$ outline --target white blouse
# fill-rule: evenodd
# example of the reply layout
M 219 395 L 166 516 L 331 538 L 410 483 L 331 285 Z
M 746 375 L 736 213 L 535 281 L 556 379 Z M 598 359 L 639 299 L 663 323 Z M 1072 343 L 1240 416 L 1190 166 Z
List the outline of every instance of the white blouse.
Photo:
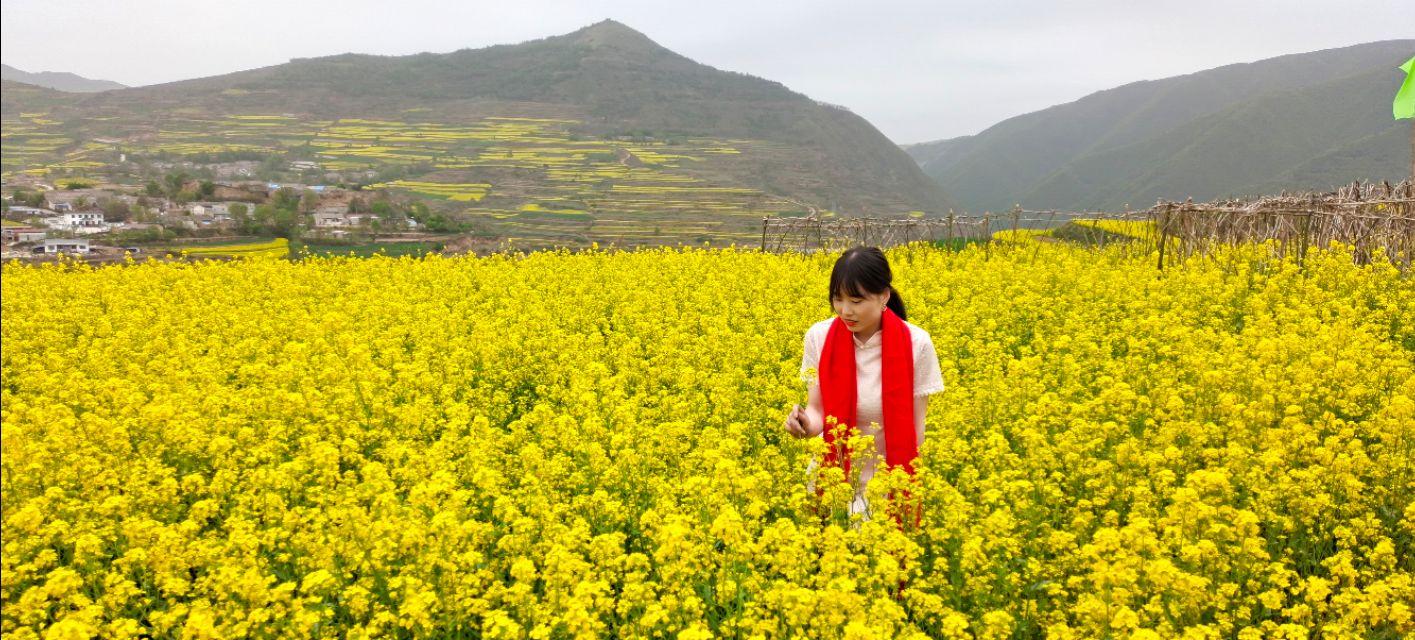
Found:
M 882 329 L 863 342 L 852 334 L 855 350 L 857 385 L 857 424 L 862 435 L 874 435 L 877 455 L 883 461 L 886 452 L 882 423 L 881 379 Z M 931 337 L 927 331 L 905 320 L 910 333 L 914 356 L 914 398 L 945 390 L 937 355 Z M 818 369 L 820 354 L 834 317 L 814 323 L 805 333 L 803 347 L 803 358 L 800 371 L 802 381 L 810 385 L 819 385 Z M 864 489 L 875 470 L 875 461 L 867 458 L 861 466 L 857 497 L 852 506 L 853 512 L 867 512 L 868 506 L 863 497 Z

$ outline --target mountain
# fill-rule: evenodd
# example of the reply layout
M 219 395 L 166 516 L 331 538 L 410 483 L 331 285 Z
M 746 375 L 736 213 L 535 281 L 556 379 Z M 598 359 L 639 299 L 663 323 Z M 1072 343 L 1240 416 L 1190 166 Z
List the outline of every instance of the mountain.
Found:
M 0 78 L 7 80 L 43 87 L 60 91 L 80 93 L 97 92 L 126 88 L 122 84 L 106 80 L 94 80 L 66 72 L 43 72 L 33 73 L 24 71 L 8 65 L 0 65 Z
M 513 209 L 557 196 L 542 188 L 553 171 L 573 166 L 602 175 L 647 167 L 666 173 L 635 184 L 599 184 L 607 194 L 619 189 L 644 194 L 652 184 L 692 184 L 660 199 L 680 203 L 733 189 L 753 203 L 732 205 L 745 218 L 775 211 L 833 210 L 845 214 L 901 214 L 908 211 L 940 212 L 953 204 L 905 153 L 864 119 L 847 110 L 822 104 L 772 81 L 702 65 L 665 48 L 623 24 L 608 19 L 568 34 L 515 44 L 402 56 L 350 54 L 292 60 L 283 64 L 224 75 L 78 96 L 44 116 L 68 124 L 77 143 L 92 137 L 123 139 L 129 157 L 144 157 L 142 145 L 224 119 L 280 114 L 283 134 L 273 141 L 252 139 L 249 146 L 292 154 L 306 148 L 295 141 L 299 135 L 323 144 L 322 137 L 339 138 L 340 123 L 358 120 L 402 123 L 407 126 L 483 128 L 515 118 L 530 119 L 543 129 L 537 152 L 557 160 L 526 167 L 492 166 L 486 150 L 499 140 L 464 131 L 466 144 L 433 151 L 443 166 L 427 180 L 489 185 L 497 207 Z M 572 201 L 578 211 L 615 206 L 582 191 Z M 211 135 L 199 141 L 207 151 L 232 150 L 233 137 Z M 6 115 L 13 122 L 25 105 L 7 98 Z M 325 164 L 336 169 L 349 165 L 346 157 Z M 327 145 L 313 160 L 336 156 Z M 196 149 L 196 140 L 184 147 L 162 146 L 162 150 Z M 541 176 L 509 170 L 540 168 Z M 438 145 L 452 138 L 427 137 Z M 586 153 L 570 153 L 578 144 Z M 379 158 L 371 151 L 361 159 Z
M 5 79 L 0 81 L 0 113 L 10 114 L 39 109 L 48 109 L 68 104 L 71 94 L 40 86 Z M 10 127 L 6 127 L 7 134 Z
M 1401 78 L 1397 66 L 1415 52 L 1415 40 L 1392 40 L 1230 65 L 1182 76 L 1132 83 L 998 123 L 976 135 L 906 146 L 905 150 L 967 210 L 1004 210 L 1018 203 L 1027 208 L 1092 209 L 1145 208 L 1159 198 L 1183 200 L 1273 193 L 1285 189 L 1324 189 L 1356 179 L 1401 179 L 1409 172 L 1409 123 L 1391 119 L 1390 101 Z

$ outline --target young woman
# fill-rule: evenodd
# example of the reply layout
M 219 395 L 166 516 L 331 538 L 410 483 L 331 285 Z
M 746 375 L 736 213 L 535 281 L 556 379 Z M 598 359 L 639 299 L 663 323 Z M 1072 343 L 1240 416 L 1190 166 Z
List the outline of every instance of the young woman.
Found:
M 846 250 L 833 265 L 828 294 L 835 316 L 815 323 L 805 333 L 801 373 L 809 388 L 809 407 L 794 406 L 785 420 L 785 428 L 796 437 L 824 436 L 829 447 L 822 464 L 843 466 L 849 478 L 850 453 L 837 457 L 835 450 L 844 446 L 824 430 L 825 414 L 856 428 L 861 435 L 873 435 L 877 457 L 889 466 L 902 465 L 912 474 L 912 464 L 923 441 L 928 395 L 945 389 L 939 365 L 929 332 L 907 321 L 904 302 L 892 285 L 892 271 L 880 248 L 857 246 Z M 871 517 L 864 489 L 875 472 L 876 456 L 865 456 L 851 512 Z

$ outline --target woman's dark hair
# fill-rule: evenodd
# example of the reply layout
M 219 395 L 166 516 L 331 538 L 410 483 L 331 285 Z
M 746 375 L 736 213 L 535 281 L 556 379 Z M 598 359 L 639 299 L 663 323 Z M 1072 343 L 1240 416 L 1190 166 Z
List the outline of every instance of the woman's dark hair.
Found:
M 867 293 L 878 294 L 888 291 L 890 296 L 886 306 L 902 320 L 907 320 L 904 302 L 898 291 L 892 287 L 892 273 L 885 255 L 877 246 L 854 246 L 844 251 L 836 261 L 831 273 L 828 300 L 832 302 L 837 295 L 859 297 Z

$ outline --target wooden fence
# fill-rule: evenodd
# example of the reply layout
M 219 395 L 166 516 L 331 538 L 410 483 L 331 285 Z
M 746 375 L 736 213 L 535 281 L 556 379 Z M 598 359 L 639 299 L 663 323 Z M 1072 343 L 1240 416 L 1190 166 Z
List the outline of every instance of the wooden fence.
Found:
M 1283 256 L 1293 254 L 1301 262 L 1311 247 L 1325 247 L 1333 240 L 1352 245 L 1354 259 L 1364 265 L 1379 253 L 1401 268 L 1409 268 L 1415 249 L 1415 184 L 1407 181 L 1394 185 L 1383 183 L 1355 183 L 1329 193 L 1286 194 L 1249 200 L 1222 200 L 1203 203 L 1160 202 L 1148 212 L 1154 221 L 1163 263 L 1163 252 L 1171 251 L 1182 255 L 1209 254 L 1217 245 L 1252 241 L 1272 241 L 1276 251 Z
M 1073 241 L 1100 246 L 1118 242 L 1142 252 L 1159 251 L 1158 266 L 1195 254 L 1207 255 L 1221 244 L 1270 241 L 1280 255 L 1294 254 L 1300 262 L 1311 246 L 1323 247 L 1333 240 L 1353 245 L 1356 260 L 1365 263 L 1379 253 L 1399 267 L 1410 268 L 1415 250 L 1415 183 L 1405 181 L 1398 184 L 1356 182 L 1331 192 L 1286 193 L 1262 198 L 1217 200 L 1203 203 L 1160 201 L 1149 209 L 1123 212 L 1030 210 L 1018 207 L 1006 212 L 897 219 L 861 217 L 824 218 L 817 216 L 763 218 L 761 250 L 775 252 L 840 251 L 852 245 L 892 246 L 919 241 L 952 244 L 1020 238 L 1045 229 L 1051 233 L 1034 238 L 1041 241 Z

